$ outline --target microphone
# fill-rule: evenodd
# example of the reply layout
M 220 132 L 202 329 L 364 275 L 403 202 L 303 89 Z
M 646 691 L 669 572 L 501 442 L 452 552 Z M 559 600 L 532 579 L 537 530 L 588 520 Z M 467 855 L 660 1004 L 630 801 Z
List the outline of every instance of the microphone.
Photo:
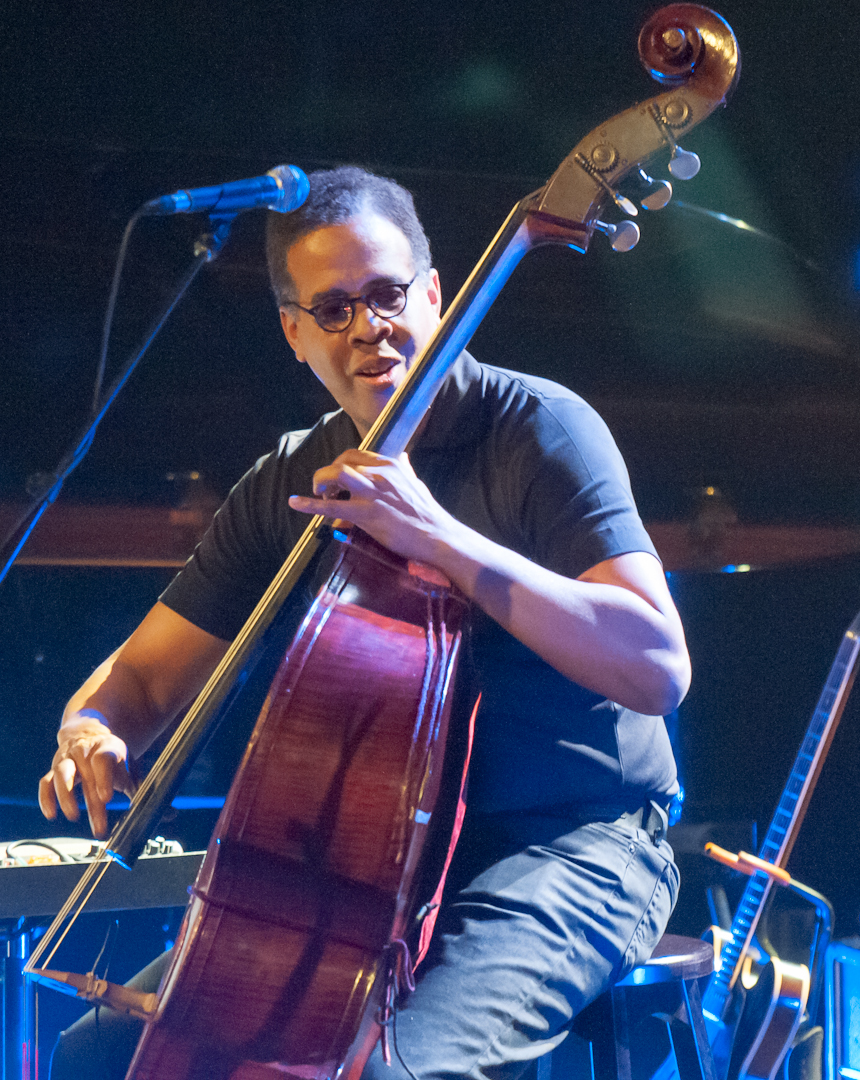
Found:
M 309 184 L 306 174 L 296 166 L 280 165 L 261 176 L 213 186 L 179 190 L 173 194 L 154 199 L 144 204 L 140 212 L 147 216 L 206 211 L 217 214 L 234 215 L 244 210 L 262 207 L 283 213 L 294 210 L 303 204 L 309 194 Z

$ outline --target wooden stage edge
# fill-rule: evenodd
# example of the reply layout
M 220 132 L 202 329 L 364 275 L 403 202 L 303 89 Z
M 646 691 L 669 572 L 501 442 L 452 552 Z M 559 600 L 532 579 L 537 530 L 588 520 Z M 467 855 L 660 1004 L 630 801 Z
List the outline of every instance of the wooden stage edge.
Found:
M 16 562 L 22 566 L 50 566 L 168 568 L 182 566 L 205 530 L 215 509 L 210 505 L 174 508 L 153 506 L 87 505 L 71 504 L 51 507 L 40 521 Z M 860 527 L 782 524 L 753 525 L 736 522 L 698 521 L 665 521 L 645 523 L 667 571 L 714 571 L 727 568 L 752 569 L 794 565 L 860 553 Z M 24 508 L 0 503 L 0 535 L 7 535 Z

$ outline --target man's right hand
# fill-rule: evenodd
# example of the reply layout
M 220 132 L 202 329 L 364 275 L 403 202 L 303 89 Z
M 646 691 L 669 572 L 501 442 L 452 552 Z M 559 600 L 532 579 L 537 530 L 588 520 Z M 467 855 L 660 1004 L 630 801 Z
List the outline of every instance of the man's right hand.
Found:
M 94 671 L 68 702 L 57 737 L 59 746 L 49 772 L 40 780 L 39 801 L 44 816 L 54 821 L 58 807 L 69 821 L 80 818 L 75 789 L 80 783 L 93 832 L 98 838 L 107 835 L 106 805 L 117 790 L 132 796 L 137 785 L 128 770 L 129 754 L 138 759 L 173 719 L 197 695 L 229 647 L 229 643 L 206 632 L 158 601 L 126 642 Z
M 128 751 L 125 743 L 104 724 L 95 710 L 88 710 L 66 720 L 58 732 L 59 747 L 53 758 L 51 770 L 39 781 L 39 803 L 44 816 L 51 820 L 56 819 L 58 806 L 67 819 L 77 821 L 80 815 L 75 789 L 79 783 L 82 789 L 92 831 L 97 838 L 107 836 L 107 821 L 106 806 L 116 790 L 132 796 L 136 786 L 128 770 Z

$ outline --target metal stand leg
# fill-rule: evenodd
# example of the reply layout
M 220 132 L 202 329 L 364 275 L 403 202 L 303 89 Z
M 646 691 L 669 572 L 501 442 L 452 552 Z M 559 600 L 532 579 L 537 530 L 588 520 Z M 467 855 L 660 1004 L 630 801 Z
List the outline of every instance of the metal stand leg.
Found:
M 23 968 L 30 955 L 30 931 L 16 929 L 4 942 L 2 962 L 3 1052 L 3 1065 L 2 1080 L 38 1080 L 38 1072 L 35 1012 L 35 996 L 33 984 L 23 976 Z

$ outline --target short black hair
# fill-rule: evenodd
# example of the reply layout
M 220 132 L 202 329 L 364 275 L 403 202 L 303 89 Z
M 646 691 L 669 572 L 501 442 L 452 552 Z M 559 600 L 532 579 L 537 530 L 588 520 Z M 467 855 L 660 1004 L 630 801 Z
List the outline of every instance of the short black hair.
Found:
M 432 265 L 429 243 L 416 213 L 412 194 L 393 180 L 376 175 L 356 166 L 344 166 L 331 170 L 319 170 L 309 174 L 310 193 L 304 204 L 294 211 L 285 214 L 269 211 L 266 234 L 266 253 L 271 286 L 278 306 L 296 300 L 295 285 L 287 269 L 287 255 L 291 247 L 306 235 L 321 227 L 343 223 L 369 210 L 390 221 L 400 229 L 409 242 L 417 276 L 427 275 Z

